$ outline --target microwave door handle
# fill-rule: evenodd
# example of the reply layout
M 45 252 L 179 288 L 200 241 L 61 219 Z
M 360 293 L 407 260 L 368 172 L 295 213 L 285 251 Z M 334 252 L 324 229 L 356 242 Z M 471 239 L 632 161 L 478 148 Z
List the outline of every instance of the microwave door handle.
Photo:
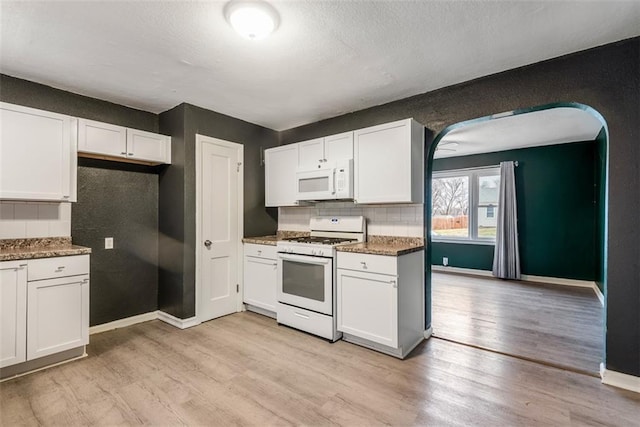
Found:
M 278 255 L 280 259 L 307 263 L 312 264 L 325 265 L 330 263 L 331 259 L 327 258 L 323 258 L 303 256 L 297 255 L 285 254 L 279 253 Z
M 332 195 L 335 195 L 336 193 L 336 171 L 337 170 L 333 169 L 332 176 L 332 187 L 333 187 L 332 191 Z

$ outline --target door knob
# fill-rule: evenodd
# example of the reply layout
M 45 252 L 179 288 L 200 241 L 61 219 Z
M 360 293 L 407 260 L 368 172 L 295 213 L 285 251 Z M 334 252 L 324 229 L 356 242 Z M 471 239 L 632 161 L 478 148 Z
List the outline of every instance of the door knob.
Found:
M 209 240 L 205 240 L 204 245 L 208 248 L 210 248 L 212 244 L 213 243 Z

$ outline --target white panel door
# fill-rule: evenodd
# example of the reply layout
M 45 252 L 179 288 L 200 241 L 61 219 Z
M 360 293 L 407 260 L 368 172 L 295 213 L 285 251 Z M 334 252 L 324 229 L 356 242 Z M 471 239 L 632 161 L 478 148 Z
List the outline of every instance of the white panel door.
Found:
M 352 131 L 330 136 L 324 138 L 325 154 L 325 159 L 329 162 L 334 162 L 338 160 L 353 159 L 353 131 Z
M 170 137 L 163 135 L 132 129 L 127 129 L 127 157 L 136 160 L 150 161 L 171 164 L 170 151 Z
M 59 352 L 79 347 L 88 344 L 89 314 L 89 275 L 80 275 L 53 279 L 28 282 L 27 305 L 27 359 L 31 360 Z
M 78 151 L 83 152 L 108 155 L 118 157 L 126 157 L 126 138 L 127 136 L 125 127 L 83 119 L 79 119 L 78 124 Z
M 243 196 L 241 181 L 242 145 L 197 135 L 197 142 L 201 145 L 200 158 L 200 229 L 200 246 L 199 309 L 197 316 L 201 322 L 239 311 L 239 275 L 241 266 L 239 258 L 241 247 L 240 203 Z
M 337 320 L 338 324 L 337 329 L 343 332 L 394 348 L 398 347 L 397 277 L 393 276 L 338 269 L 337 298 L 337 307 L 338 311 Z
M 75 201 L 75 193 L 77 142 L 77 120 L 68 116 L 10 104 L 2 103 L 0 107 L 0 199 L 55 201 Z
M 272 311 L 276 311 L 277 263 L 276 259 L 269 259 L 247 256 L 244 257 L 244 302 L 248 304 Z
M 27 283 L 26 264 L 19 261 L 0 263 L 0 368 L 26 361 L 26 307 Z
M 295 206 L 299 204 L 296 198 L 296 174 L 298 163 L 298 144 L 291 144 L 284 146 L 265 150 L 265 204 L 267 207 L 286 206 Z

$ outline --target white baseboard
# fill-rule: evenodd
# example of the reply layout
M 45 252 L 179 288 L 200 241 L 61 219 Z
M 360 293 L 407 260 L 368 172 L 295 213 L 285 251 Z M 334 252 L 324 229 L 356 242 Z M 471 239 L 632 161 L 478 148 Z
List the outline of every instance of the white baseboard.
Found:
M 189 328 L 197 325 L 201 323 L 195 316 L 187 319 L 181 319 L 162 311 L 157 311 L 158 319 L 178 328 L 183 329 Z
M 424 331 L 424 337 L 425 339 L 429 339 L 432 335 L 433 331 L 432 327 L 430 327 Z
M 146 313 L 102 324 L 93 326 L 89 328 L 89 334 L 95 334 L 133 325 L 136 324 L 158 319 L 158 312 L 156 311 Z
M 602 383 L 607 385 L 632 391 L 640 394 L 640 377 L 609 370 L 606 369 L 604 364 L 600 364 L 600 374 L 602 379 Z
M 592 289 L 604 307 L 604 296 L 594 281 L 589 281 L 541 276 L 529 275 L 521 274 L 521 280 L 537 283 L 544 283 L 567 286 L 583 287 Z M 436 265 L 432 265 L 432 271 L 450 273 L 471 275 L 485 277 L 494 277 L 491 271 L 455 267 Z

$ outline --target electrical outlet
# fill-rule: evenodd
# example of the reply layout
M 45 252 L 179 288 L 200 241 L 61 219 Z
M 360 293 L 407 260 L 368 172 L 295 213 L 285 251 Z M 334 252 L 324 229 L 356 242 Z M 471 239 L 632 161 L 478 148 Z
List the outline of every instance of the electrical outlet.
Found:
M 114 241 L 113 237 L 108 237 L 106 238 L 105 239 L 105 249 L 113 249 L 114 245 Z
M 448 257 L 443 257 L 442 262 L 443 266 L 447 266 L 448 264 Z

